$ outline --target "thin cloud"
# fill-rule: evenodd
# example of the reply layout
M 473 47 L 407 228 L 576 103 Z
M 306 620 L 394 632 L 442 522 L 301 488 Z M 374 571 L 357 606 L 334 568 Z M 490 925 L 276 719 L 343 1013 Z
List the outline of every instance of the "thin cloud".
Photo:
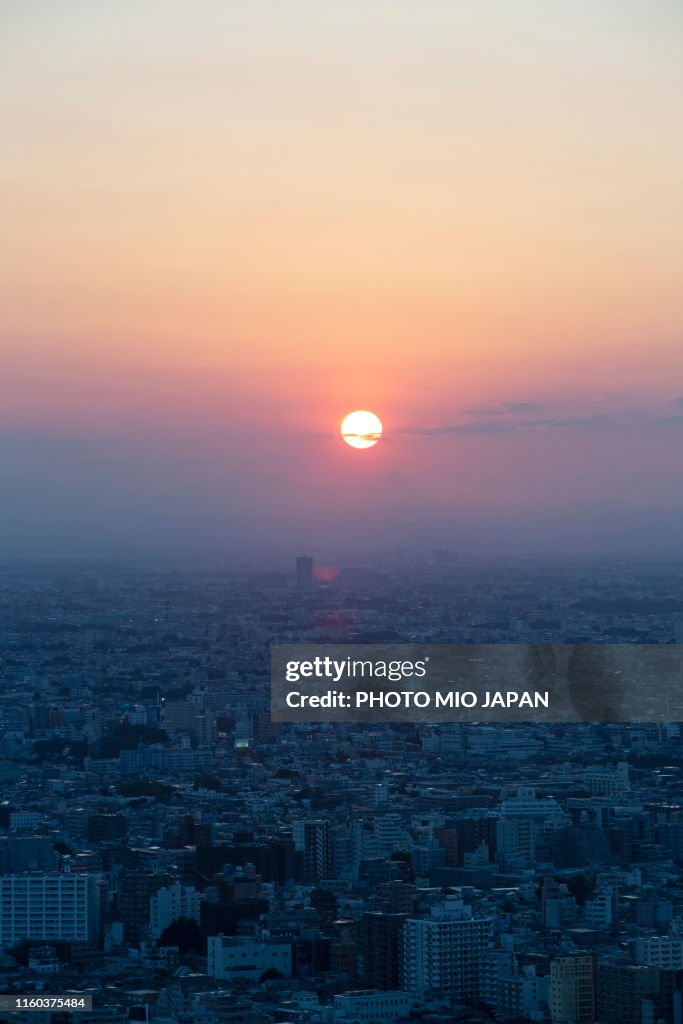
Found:
M 677 415 L 661 419 L 660 418 L 657 422 L 661 424 L 674 425 L 683 424 L 683 414 Z
M 562 427 L 585 426 L 591 426 L 605 421 L 607 417 L 603 415 L 595 415 L 588 417 L 562 418 L 553 417 L 526 421 L 522 421 L 519 425 L 523 427 Z
M 502 402 L 497 405 L 492 407 L 472 408 L 463 410 L 464 415 L 483 416 L 503 416 L 509 413 L 520 414 L 539 411 L 545 407 L 540 404 L 529 402 Z
M 544 406 L 540 404 L 529 402 L 506 402 L 501 404 L 504 411 L 512 413 L 521 413 L 532 412 L 541 410 Z
M 439 425 L 422 428 L 406 428 L 400 433 L 416 436 L 434 437 L 451 435 L 460 436 L 477 436 L 494 434 L 511 433 L 521 429 L 527 430 L 553 428 L 588 427 L 600 424 L 608 418 L 603 415 L 595 415 L 588 417 L 564 418 L 549 417 L 541 419 L 513 421 L 502 421 L 498 420 Z
M 401 433 L 417 436 L 439 436 L 448 435 L 471 436 L 499 433 L 511 429 L 510 425 L 499 422 L 483 422 L 440 425 L 423 428 L 407 428 Z
M 491 407 L 489 408 L 472 408 L 463 410 L 463 414 L 477 416 L 500 416 L 504 415 L 504 409 L 497 407 Z
M 682 407 L 683 407 L 683 397 L 679 397 L 675 399 L 674 398 L 674 403 Z

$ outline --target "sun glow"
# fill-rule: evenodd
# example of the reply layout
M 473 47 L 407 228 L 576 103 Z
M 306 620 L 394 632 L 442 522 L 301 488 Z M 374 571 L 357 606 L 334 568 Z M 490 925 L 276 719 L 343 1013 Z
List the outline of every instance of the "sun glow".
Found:
M 342 422 L 340 430 L 343 440 L 353 448 L 362 449 L 369 448 L 375 445 L 381 437 L 383 429 L 381 421 L 374 413 L 364 410 L 358 410 L 348 414 Z

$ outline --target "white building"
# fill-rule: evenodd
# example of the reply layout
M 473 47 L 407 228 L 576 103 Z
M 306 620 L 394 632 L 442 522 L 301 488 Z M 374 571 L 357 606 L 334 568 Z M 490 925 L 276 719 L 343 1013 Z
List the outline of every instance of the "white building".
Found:
M 552 1024 L 586 1024 L 595 1020 L 595 958 L 591 955 L 573 955 L 557 957 L 551 962 L 549 1000 Z
M 397 814 L 390 814 L 377 816 L 374 821 L 372 834 L 364 838 L 364 856 L 373 856 L 377 857 L 388 856 L 397 851 L 409 851 L 413 845 L 412 838 L 403 826 L 401 816 Z
M 181 917 L 191 919 L 199 922 L 200 914 L 201 894 L 192 886 L 185 886 L 178 883 L 171 886 L 159 889 L 150 899 L 150 928 L 152 937 L 158 939 L 171 922 Z
M 71 941 L 94 942 L 97 938 L 99 926 L 99 896 L 96 877 L 88 874 L 54 874 L 40 875 L 32 874 L 0 876 L 0 946 L 9 947 L 25 939 L 52 941 Z
M 407 992 L 396 991 L 357 990 L 335 995 L 333 1000 L 334 1024 L 390 1024 L 409 1015 L 414 1001 L 413 996 Z
M 627 762 L 619 762 L 616 768 L 597 766 L 587 768 L 584 774 L 584 782 L 589 792 L 594 796 L 614 797 L 630 791 L 629 767 Z
M 500 807 L 501 816 L 508 818 L 516 817 L 521 818 L 532 818 L 543 822 L 552 821 L 560 825 L 568 820 L 559 803 L 552 797 L 539 798 L 534 787 L 518 787 L 514 796 L 507 797 L 502 800 Z
M 496 826 L 498 858 L 502 865 L 509 867 L 520 867 L 531 864 L 535 861 L 537 839 L 545 830 L 560 827 L 570 821 L 555 798 L 538 798 L 535 789 L 531 787 L 519 787 L 515 795 L 501 801 L 500 816 Z
M 286 978 L 292 975 L 292 948 L 289 942 L 274 940 L 255 941 L 248 938 L 218 935 L 208 938 L 208 973 L 216 979 L 227 980 L 235 980 L 242 978 L 258 981 L 264 972 L 273 969 Z
M 639 937 L 635 941 L 635 954 L 634 959 L 639 963 L 670 970 L 683 970 L 683 939 L 677 937 L 652 935 Z
M 608 928 L 613 924 L 616 918 L 616 893 L 614 888 L 609 886 L 600 886 L 592 897 L 586 901 L 584 909 L 584 919 L 585 923 L 597 928 Z
M 476 998 L 479 993 L 479 967 L 482 954 L 487 947 L 492 923 L 491 918 L 474 918 L 470 907 L 465 906 L 462 901 L 454 897 L 448 897 L 444 902 L 433 907 L 429 918 L 408 918 L 402 932 L 402 953 L 401 988 L 410 992 L 423 992 L 432 989 L 450 993 L 459 998 Z
M 483 954 L 480 967 L 481 985 L 480 995 L 482 1000 L 504 1017 L 523 1017 L 529 1020 L 540 1021 L 546 1020 L 549 1000 L 549 978 L 537 975 L 534 965 L 519 965 L 512 951 L 504 950 L 495 950 Z

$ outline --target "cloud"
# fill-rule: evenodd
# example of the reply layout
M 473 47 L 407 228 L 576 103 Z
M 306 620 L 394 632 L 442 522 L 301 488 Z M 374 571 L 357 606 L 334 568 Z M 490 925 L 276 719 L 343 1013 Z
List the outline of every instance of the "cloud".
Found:
M 669 425 L 676 424 L 683 424 L 683 414 L 678 414 L 680 415 L 676 415 L 658 420 L 657 422 L 661 424 L 665 424 Z
M 605 421 L 607 417 L 603 415 L 594 415 L 587 417 L 563 418 L 552 417 L 534 420 L 522 421 L 519 425 L 525 427 L 562 427 L 585 426 L 591 426 Z
M 477 416 L 502 416 L 511 413 L 521 414 L 531 412 L 539 411 L 545 407 L 540 404 L 529 402 L 502 402 L 497 405 L 492 407 L 472 408 L 463 410 L 463 414 Z
M 423 428 L 407 428 L 401 433 L 419 436 L 435 436 L 450 435 L 471 436 L 498 433 L 511 429 L 510 425 L 499 422 L 491 422 L 482 421 L 473 423 L 449 424 Z
M 544 408 L 542 405 L 529 402 L 506 402 L 501 404 L 504 411 L 514 413 L 521 413 L 537 411 Z
M 500 416 L 504 415 L 504 409 L 499 407 L 491 407 L 487 408 L 472 408 L 463 410 L 463 413 L 467 415 L 480 416 Z
M 674 398 L 674 403 L 682 407 L 683 407 L 683 397 L 679 397 L 675 399 Z
M 534 429 L 584 427 L 596 425 L 608 419 L 603 415 L 594 415 L 589 417 L 563 418 L 552 417 L 530 420 L 522 420 L 514 422 L 497 420 L 459 423 L 433 426 L 424 428 L 406 428 L 400 433 L 418 436 L 443 436 L 447 435 L 466 436 L 473 436 L 508 433 L 521 429 L 527 430 Z
M 68 451 L 77 452 L 116 446 L 123 447 L 122 443 L 106 439 L 92 439 L 75 435 L 55 435 L 9 429 L 0 429 L 0 448 L 4 451 L 10 451 L 20 453 L 34 450 L 55 451 Z

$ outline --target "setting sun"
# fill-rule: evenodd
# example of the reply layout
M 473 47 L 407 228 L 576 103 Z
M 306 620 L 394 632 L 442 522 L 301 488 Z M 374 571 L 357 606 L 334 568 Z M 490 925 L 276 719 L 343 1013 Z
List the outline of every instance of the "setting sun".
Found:
M 347 415 L 342 422 L 340 430 L 342 438 L 350 446 L 359 449 L 364 449 L 374 446 L 381 437 L 383 428 L 381 421 L 372 411 L 358 410 Z

